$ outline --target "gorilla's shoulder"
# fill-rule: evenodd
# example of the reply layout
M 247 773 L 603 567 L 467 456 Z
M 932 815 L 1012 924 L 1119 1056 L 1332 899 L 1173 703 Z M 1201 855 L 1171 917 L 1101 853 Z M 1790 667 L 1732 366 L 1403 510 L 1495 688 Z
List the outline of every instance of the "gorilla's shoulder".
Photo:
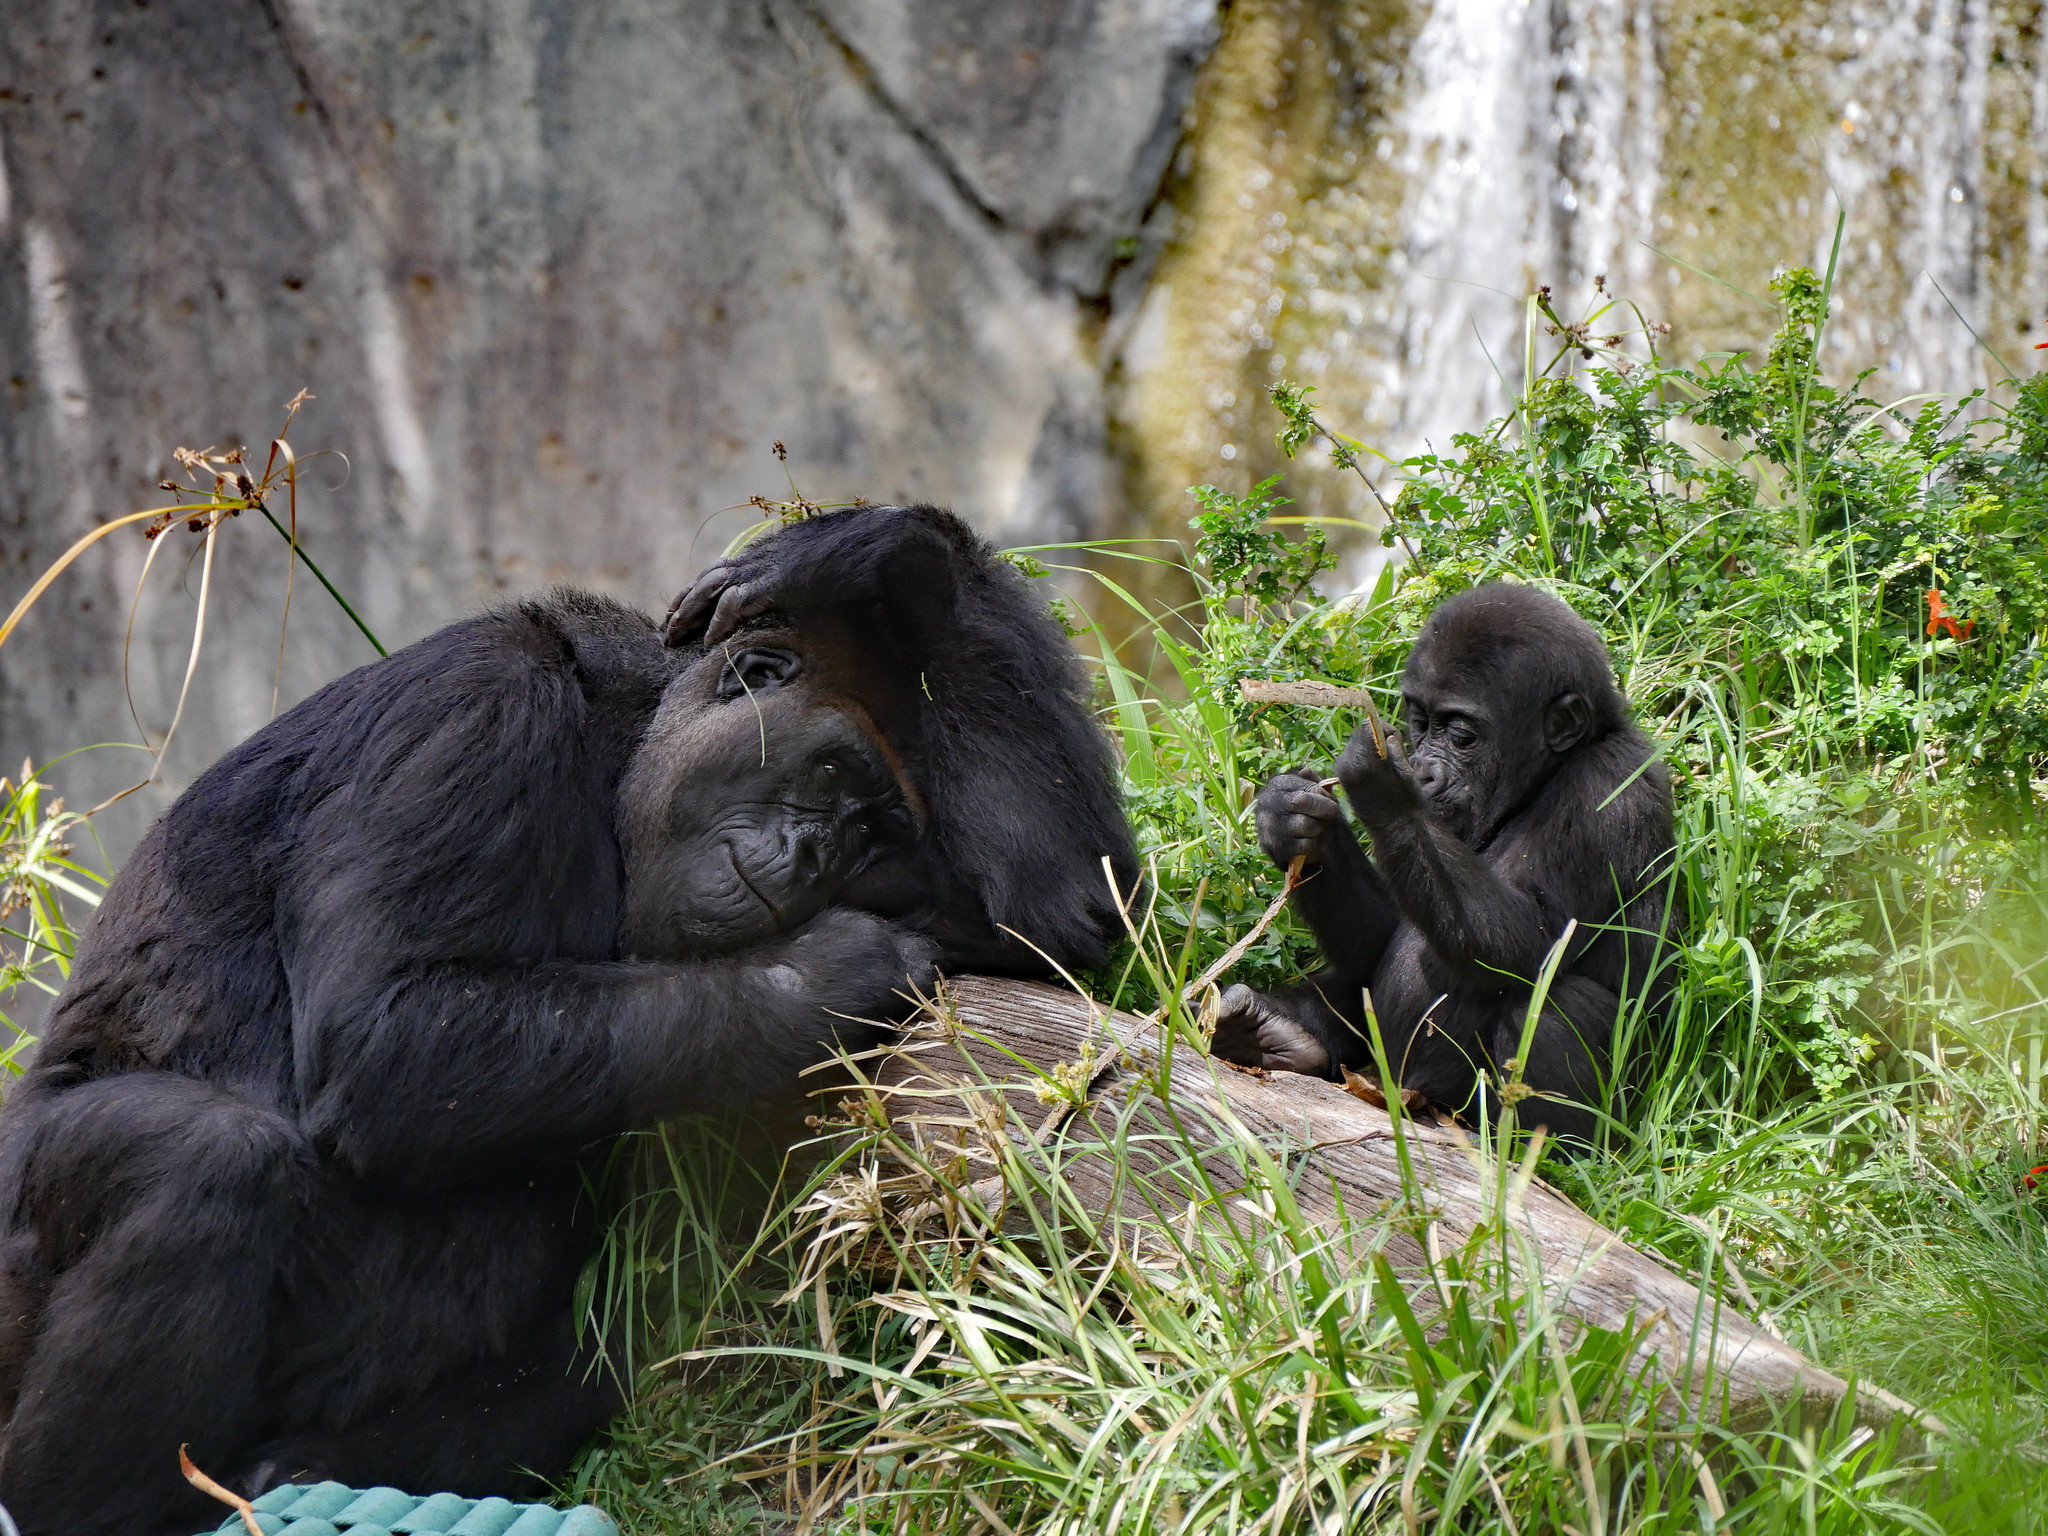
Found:
M 246 815 L 250 797 L 317 798 L 342 781 L 387 771 L 391 759 L 413 755 L 424 742 L 468 734 L 482 752 L 494 738 L 541 740 L 568 734 L 608 757 L 620 757 L 651 714 L 678 664 L 648 616 L 611 598 L 567 587 L 504 601 L 337 678 L 257 731 L 207 769 L 173 808 L 189 817 L 202 803 Z
M 556 586 L 540 593 L 523 596 L 486 611 L 480 618 L 533 626 L 538 629 L 570 636 L 600 636 L 660 643 L 656 627 L 650 615 L 610 597 L 570 586 Z
M 529 690 L 539 681 L 576 676 L 588 692 L 608 685 L 661 684 L 676 667 L 649 616 L 609 597 L 575 588 L 561 587 L 510 599 L 447 626 L 338 680 L 299 708 L 326 700 L 322 713 L 357 703 L 381 713 L 418 694 L 464 698 Z

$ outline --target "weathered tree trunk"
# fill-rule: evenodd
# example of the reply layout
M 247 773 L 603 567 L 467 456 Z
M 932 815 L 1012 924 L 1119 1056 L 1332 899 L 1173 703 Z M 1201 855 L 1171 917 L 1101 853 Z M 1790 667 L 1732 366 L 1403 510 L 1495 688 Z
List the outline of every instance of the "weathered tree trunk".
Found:
M 926 1126 L 987 1127 L 995 1118 L 974 1103 L 1000 1092 L 1022 1128 L 1040 1144 L 1073 1132 L 1062 1173 L 1087 1207 L 1151 1216 L 1104 1155 L 1086 1149 L 1109 1129 L 1104 1108 L 1157 1066 L 1163 1043 L 1150 1021 L 1094 1007 L 1072 993 L 1032 983 L 965 978 L 950 985 L 942 1020 L 912 1031 L 876 1075 L 892 1118 L 922 1120 Z M 1676 1417 L 1725 1404 L 1729 1423 L 1753 1424 L 1798 1401 L 1809 1416 L 1837 1409 L 1849 1386 L 1737 1311 L 1715 1285 L 1703 1289 L 1601 1227 L 1541 1181 L 1531 1181 L 1507 1207 L 1558 1309 L 1601 1328 L 1635 1332 L 1675 1389 L 1666 1400 Z M 1186 1132 L 1216 1135 L 1218 1146 L 1249 1133 L 1299 1171 L 1294 1196 L 1308 1221 L 1335 1234 L 1341 1205 L 1362 1239 L 1373 1233 L 1375 1213 L 1408 1206 L 1395 1127 L 1386 1112 L 1327 1082 L 1289 1074 L 1256 1075 L 1230 1069 L 1180 1045 L 1168 1061 L 1169 1098 L 1140 1104 L 1125 1144 L 1127 1158 L 1183 1205 L 1208 1193 L 1187 1155 Z M 1472 1136 L 1457 1127 L 1407 1120 L 1403 1133 L 1421 1204 L 1446 1248 L 1459 1246 L 1498 1209 L 1498 1170 L 1482 1162 Z M 1911 1432 L 1941 1426 L 1878 1388 L 1858 1387 L 1855 1417 L 1875 1428 L 1906 1414 Z M 1398 1272 L 1427 1287 L 1425 1254 L 1411 1223 L 1392 1228 L 1383 1249 Z M 1075 1082 L 1089 1075 L 1089 1110 L 1063 1099 L 1041 1103 L 1033 1069 Z M 1228 1156 L 1202 1159 L 1210 1179 L 1239 1178 Z M 971 1134 L 954 1136 L 979 1174 L 990 1169 Z M 1340 1248 L 1330 1255 L 1341 1266 L 1351 1257 Z

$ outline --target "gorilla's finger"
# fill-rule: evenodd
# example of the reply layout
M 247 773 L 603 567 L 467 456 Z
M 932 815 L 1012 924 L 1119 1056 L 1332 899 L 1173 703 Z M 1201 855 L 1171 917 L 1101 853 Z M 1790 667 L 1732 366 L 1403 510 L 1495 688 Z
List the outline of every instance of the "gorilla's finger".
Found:
M 753 588 L 745 586 L 728 586 L 721 593 L 704 635 L 704 643 L 708 646 L 717 645 L 730 636 L 744 622 L 766 611 L 770 605 L 767 598 L 755 595 Z
M 1288 814 L 1311 817 L 1324 822 L 1332 822 L 1340 818 L 1340 809 L 1335 799 L 1320 789 L 1312 787 L 1289 794 L 1284 803 Z
M 713 604 L 721 597 L 731 580 L 734 568 L 730 560 L 719 560 L 708 567 L 674 600 L 664 621 L 664 640 L 671 648 L 684 644 L 701 630 L 712 611 Z
M 938 976 L 939 945 L 928 937 L 902 929 L 899 935 L 899 959 L 908 988 L 922 995 L 930 995 Z
M 1367 728 L 1360 727 L 1348 740 L 1336 763 L 1336 775 L 1347 783 L 1352 778 L 1369 771 L 1385 756 Z M 1393 739 L 1390 732 L 1386 740 Z

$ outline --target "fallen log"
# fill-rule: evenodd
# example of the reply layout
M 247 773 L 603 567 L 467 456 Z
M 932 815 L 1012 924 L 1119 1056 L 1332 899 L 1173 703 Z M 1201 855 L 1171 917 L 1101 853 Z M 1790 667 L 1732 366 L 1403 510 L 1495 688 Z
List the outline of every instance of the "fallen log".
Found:
M 1110 1106 L 1128 1103 L 1134 1120 L 1124 1150 L 1150 1183 L 1199 1204 L 1211 1190 L 1204 1182 L 1235 1165 L 1219 1154 L 1192 1168 L 1185 1138 L 1191 1124 L 1222 1142 L 1249 1134 L 1298 1171 L 1293 1196 L 1304 1217 L 1325 1233 L 1341 1231 L 1340 1210 L 1365 1234 L 1377 1213 L 1400 1212 L 1381 1249 L 1419 1292 L 1429 1285 L 1428 1223 L 1434 1223 L 1447 1246 L 1460 1246 L 1499 1209 L 1497 1169 L 1483 1162 L 1471 1134 L 1455 1126 L 1404 1118 L 1405 1149 L 1414 1187 L 1404 1183 L 1400 1142 L 1388 1113 L 1331 1083 L 1290 1074 L 1251 1074 L 1214 1061 L 1183 1043 L 1165 1052 L 1164 1100 L 1145 1092 L 1158 1073 L 1164 1044 L 1155 1023 L 1037 983 L 967 978 L 956 980 L 872 1075 L 890 1120 L 934 1127 L 967 1157 L 985 1205 L 999 1204 L 1002 1181 L 980 1136 L 1005 1123 L 1043 1147 L 1063 1135 L 1076 1147 L 1060 1171 L 1088 1209 L 1149 1217 L 1101 1150 Z M 1837 1411 L 1850 1386 L 1732 1307 L 1717 1283 L 1702 1286 L 1631 1246 L 1541 1181 L 1529 1181 L 1508 1209 L 1535 1272 L 1561 1314 L 1638 1338 L 1668 1384 L 1667 1416 L 1685 1420 L 1705 1409 L 1737 1427 L 1755 1426 L 1796 1405 L 1808 1420 Z M 1902 1417 L 1907 1439 L 1943 1432 L 1940 1423 L 1880 1389 L 1859 1384 L 1853 1410 L 1858 1423 L 1879 1429 Z M 993 1095 L 1007 1103 L 1009 1117 L 990 1114 Z

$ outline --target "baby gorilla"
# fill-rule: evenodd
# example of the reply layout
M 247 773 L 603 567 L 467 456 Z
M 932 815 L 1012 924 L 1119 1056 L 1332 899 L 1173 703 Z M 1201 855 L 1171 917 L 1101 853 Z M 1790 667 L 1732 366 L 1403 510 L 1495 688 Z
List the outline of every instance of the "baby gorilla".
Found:
M 1559 600 L 1527 587 L 1488 584 L 1447 600 L 1427 621 L 1402 676 L 1408 754 L 1390 737 L 1383 757 L 1368 726 L 1351 737 L 1336 773 L 1372 844 L 1369 858 L 1317 778 L 1300 771 L 1276 776 L 1260 792 L 1255 813 L 1262 849 L 1280 868 L 1304 859 L 1293 902 L 1316 936 L 1329 970 L 1271 994 L 1236 985 L 1225 995 L 1212 1050 L 1239 1064 L 1333 1077 L 1372 1060 L 1363 1025 L 1367 987 L 1391 1064 L 1401 1083 L 1443 1106 L 1471 1109 L 1480 1072 L 1505 1070 L 1519 1047 L 1534 977 L 1570 919 L 1579 928 L 1550 988 L 1522 1074 L 1536 1093 L 1520 1114 L 1562 1136 L 1590 1142 L 1609 1075 L 1610 1043 L 1618 1016 L 1631 999 L 1663 1000 L 1657 973 L 1667 925 L 1680 921 L 1672 869 L 1674 838 L 1669 777 L 1628 715 L 1597 634 Z

